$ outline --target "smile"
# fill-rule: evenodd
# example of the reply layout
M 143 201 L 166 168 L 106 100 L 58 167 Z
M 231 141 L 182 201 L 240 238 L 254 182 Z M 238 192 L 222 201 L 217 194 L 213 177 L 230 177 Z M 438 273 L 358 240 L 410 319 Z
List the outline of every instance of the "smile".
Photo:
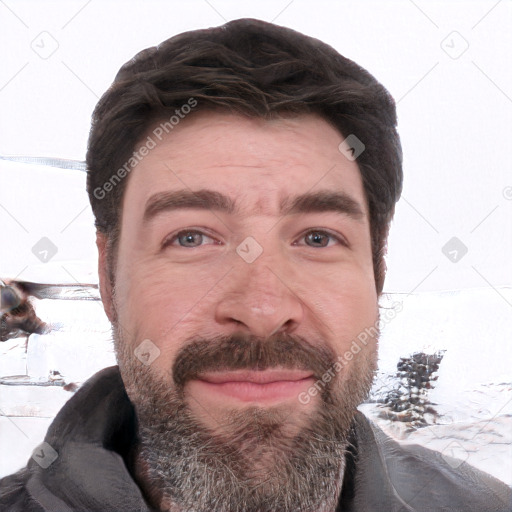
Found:
M 205 398 L 209 395 L 219 395 L 244 402 L 261 402 L 270 403 L 297 398 L 300 392 L 310 386 L 314 379 L 313 373 L 309 372 L 294 370 L 273 369 L 260 371 L 247 370 L 224 372 L 215 372 L 202 374 L 196 379 L 189 382 L 190 392 L 197 397 Z

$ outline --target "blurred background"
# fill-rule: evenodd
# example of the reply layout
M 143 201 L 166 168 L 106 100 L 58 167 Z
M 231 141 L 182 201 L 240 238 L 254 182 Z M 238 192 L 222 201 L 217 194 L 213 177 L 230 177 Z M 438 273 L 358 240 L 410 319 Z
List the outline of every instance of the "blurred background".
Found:
M 324 41 L 364 67 L 386 86 L 396 100 L 404 155 L 405 185 L 391 230 L 383 309 L 380 367 L 372 396 L 361 409 L 401 442 L 419 442 L 489 472 L 512 485 L 512 343 L 512 151 L 512 51 L 512 0 L 446 1 L 419 0 L 335 1 L 282 0 L 242 2 L 224 0 L 156 1 L 67 0 L 62 2 L 0 0 L 0 224 L 3 237 L 0 246 L 0 278 L 68 286 L 31 301 L 39 318 L 53 326 L 52 333 L 12 338 L 0 343 L 0 476 L 21 468 L 43 436 L 49 423 L 76 387 L 99 369 L 115 363 L 108 324 L 97 291 L 95 232 L 80 162 L 84 161 L 91 114 L 98 99 L 112 81 L 119 67 L 137 52 L 183 31 L 214 26 L 242 17 L 253 17 L 287 26 Z M 423 371 L 430 377 L 414 383 Z

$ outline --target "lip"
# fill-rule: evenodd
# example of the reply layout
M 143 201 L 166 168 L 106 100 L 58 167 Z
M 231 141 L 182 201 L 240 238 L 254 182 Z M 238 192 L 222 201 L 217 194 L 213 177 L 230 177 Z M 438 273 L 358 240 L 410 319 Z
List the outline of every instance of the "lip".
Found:
M 226 399 L 233 399 L 245 402 L 278 402 L 291 399 L 296 399 L 300 392 L 308 388 L 315 378 L 311 372 L 281 369 L 271 369 L 259 371 L 246 370 L 223 372 L 214 372 L 202 374 L 196 379 L 189 382 L 191 392 L 198 397 L 216 397 Z
M 220 384 L 230 382 L 246 382 L 258 384 L 267 384 L 277 382 L 296 382 L 314 376 L 311 372 L 297 370 L 277 369 L 272 369 L 268 370 L 243 370 L 220 372 L 213 372 L 201 374 L 198 379 L 213 384 Z

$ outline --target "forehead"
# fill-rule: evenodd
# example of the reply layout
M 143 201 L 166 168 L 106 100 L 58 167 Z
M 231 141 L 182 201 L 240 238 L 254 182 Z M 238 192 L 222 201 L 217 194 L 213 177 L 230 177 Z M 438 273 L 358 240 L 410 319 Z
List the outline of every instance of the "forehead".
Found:
M 154 194 L 165 191 L 184 190 L 193 191 L 207 189 L 218 191 L 235 199 L 238 213 L 248 212 L 266 214 L 277 212 L 288 199 L 301 194 L 319 191 L 344 192 L 359 202 L 363 211 L 367 211 L 363 186 L 357 163 L 346 158 L 337 148 L 344 138 L 341 133 L 321 117 L 311 114 L 268 120 L 215 112 L 198 112 L 185 118 L 162 134 L 157 125 L 151 128 L 135 149 L 143 155 L 131 172 L 125 195 L 123 215 L 132 210 L 141 210 Z M 151 149 L 139 151 L 145 146 Z

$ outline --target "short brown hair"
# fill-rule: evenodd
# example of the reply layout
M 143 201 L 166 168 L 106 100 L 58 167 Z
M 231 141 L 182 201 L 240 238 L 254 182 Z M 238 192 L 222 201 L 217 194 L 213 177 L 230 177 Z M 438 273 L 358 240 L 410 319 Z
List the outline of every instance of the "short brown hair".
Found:
M 215 28 L 186 32 L 173 37 L 154 47 L 143 50 L 121 68 L 111 86 L 99 101 L 93 114 L 86 161 L 88 170 L 87 188 L 97 228 L 108 236 L 115 250 L 120 228 L 121 207 L 126 178 L 109 189 L 109 193 L 99 198 L 97 193 L 132 156 L 136 145 L 158 119 L 168 118 L 193 97 L 197 102 L 197 110 L 215 108 L 246 116 L 266 118 L 287 114 L 317 113 L 336 127 L 344 137 L 354 134 L 366 147 L 357 159 L 369 208 L 374 271 L 377 291 L 381 293 L 384 284 L 386 242 L 395 204 L 401 193 L 403 179 L 401 146 L 397 131 L 395 103 L 385 88 L 368 72 L 340 54 L 327 44 L 290 29 L 253 19 L 240 19 Z

